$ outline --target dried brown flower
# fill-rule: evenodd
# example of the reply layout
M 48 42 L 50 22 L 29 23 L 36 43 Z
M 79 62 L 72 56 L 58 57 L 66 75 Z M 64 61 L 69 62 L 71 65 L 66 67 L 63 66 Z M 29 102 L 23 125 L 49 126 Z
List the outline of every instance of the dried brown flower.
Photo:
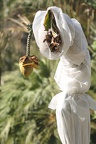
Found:
M 38 66 L 38 58 L 37 57 L 33 55 L 34 56 L 25 56 L 27 55 L 23 56 L 19 59 L 19 65 L 21 73 L 26 77 L 28 77 L 32 72 L 33 68 L 37 68 Z
M 53 52 L 60 52 L 60 47 L 62 43 L 62 42 L 59 30 L 56 24 L 55 18 L 53 13 L 50 11 L 49 11 L 46 16 L 45 19 L 44 23 L 45 29 L 45 31 L 47 31 L 47 35 L 46 35 L 44 40 L 43 41 L 43 42 L 47 42 L 48 45 L 52 53 Z M 48 16 L 49 13 L 49 18 Z M 49 26 L 49 30 L 48 28 Z M 47 26 L 47 29 L 46 28 Z

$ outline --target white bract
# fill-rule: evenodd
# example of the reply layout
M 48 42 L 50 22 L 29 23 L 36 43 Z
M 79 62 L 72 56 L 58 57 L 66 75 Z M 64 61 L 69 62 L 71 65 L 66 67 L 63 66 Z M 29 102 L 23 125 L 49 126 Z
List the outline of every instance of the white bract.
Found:
M 38 11 L 35 16 L 33 23 L 33 31 L 36 41 L 41 53 L 46 57 L 49 59 L 53 59 L 55 60 L 60 58 L 60 60 L 54 77 L 56 81 L 62 92 L 53 97 L 49 105 L 49 108 L 54 109 L 56 109 L 57 126 L 59 135 L 62 142 L 62 144 L 89 144 L 90 142 L 90 113 L 89 109 L 91 109 L 96 110 L 96 101 L 93 100 L 89 95 L 85 94 L 89 89 L 90 87 L 91 67 L 90 66 L 90 57 L 89 53 L 87 49 L 87 41 L 84 34 L 81 26 L 79 22 L 75 19 L 71 19 L 68 15 L 64 14 L 60 8 L 56 7 L 50 7 L 45 11 Z M 60 46 L 60 51 L 56 51 L 52 52 L 48 44 L 44 39 L 46 38 L 47 30 L 45 30 L 44 23 L 46 15 L 50 9 L 54 16 L 55 17 L 56 25 L 58 28 L 61 37 L 62 43 Z

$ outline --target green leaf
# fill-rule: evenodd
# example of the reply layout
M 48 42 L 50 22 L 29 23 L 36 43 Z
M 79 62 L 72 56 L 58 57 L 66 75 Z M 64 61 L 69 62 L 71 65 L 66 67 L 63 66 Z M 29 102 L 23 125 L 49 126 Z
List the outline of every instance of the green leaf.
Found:
M 45 28 L 46 31 L 48 31 L 51 27 L 52 16 L 52 12 L 49 10 L 46 15 L 45 17 L 44 24 L 43 24 Z
M 92 43 L 92 47 L 95 52 L 96 50 L 96 41 L 95 41 Z

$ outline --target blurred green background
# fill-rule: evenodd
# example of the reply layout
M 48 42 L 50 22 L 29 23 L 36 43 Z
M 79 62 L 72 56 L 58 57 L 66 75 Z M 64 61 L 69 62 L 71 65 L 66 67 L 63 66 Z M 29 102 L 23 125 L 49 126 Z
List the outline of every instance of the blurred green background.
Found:
M 38 48 L 34 39 L 32 36 L 31 45 L 31 55 L 35 54 L 40 60 L 38 70 L 34 70 L 30 77 L 26 78 L 21 75 L 18 65 L 19 58 L 24 55 L 25 55 L 28 32 L 24 23 L 28 24 L 33 21 L 35 14 L 38 10 L 46 10 L 47 7 L 55 5 L 62 8 L 63 12 L 68 14 L 70 17 L 74 17 L 80 22 L 82 26 L 88 41 L 88 48 L 90 52 L 91 60 L 92 75 L 91 80 L 91 87 L 88 93 L 96 100 L 96 1 L 94 0 L 0 0 L 0 50 L 1 54 L 0 59 L 0 76 L 1 80 L 0 93 L 0 144 L 61 144 L 57 132 L 56 125 L 55 112 L 48 109 L 48 104 L 54 95 L 59 92 L 58 87 L 53 79 L 56 68 L 58 61 L 50 61 L 43 57 L 39 52 Z M 91 116 L 91 144 L 96 144 L 96 112 L 90 110 Z

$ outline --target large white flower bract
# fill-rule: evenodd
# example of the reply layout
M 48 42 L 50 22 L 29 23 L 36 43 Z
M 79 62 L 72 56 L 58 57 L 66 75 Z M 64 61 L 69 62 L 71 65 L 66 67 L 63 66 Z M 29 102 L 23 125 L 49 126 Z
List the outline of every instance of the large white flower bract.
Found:
M 67 15 L 63 15 L 63 14 L 60 8 L 54 7 L 50 7 L 46 10 L 48 11 L 38 11 L 35 16 L 33 23 L 33 30 L 36 41 L 39 48 L 42 54 L 46 56 L 47 58 L 52 59 L 57 59 L 61 57 L 61 55 L 65 54 L 70 46 L 73 44 L 73 40 L 75 32 L 74 26 L 70 25 L 71 29 L 71 31 L 69 28 L 67 24 L 65 19 L 68 19 L 70 21 L 69 17 Z M 49 48 L 48 44 L 43 42 L 46 37 L 47 33 L 46 29 L 45 31 L 44 23 L 46 15 L 50 9 L 50 12 L 51 10 L 54 15 L 56 23 L 56 27 L 57 26 L 60 33 L 60 34 L 62 41 L 61 52 L 51 53 L 50 49 Z M 63 18 L 64 17 L 66 18 Z
M 38 11 L 35 16 L 33 23 L 33 31 L 35 38 L 36 41 L 41 53 L 46 57 L 49 59 L 60 59 L 54 78 L 55 78 L 55 80 L 62 92 L 53 97 L 49 105 L 49 108 L 54 109 L 56 109 L 56 115 L 58 132 L 61 140 L 62 144 L 89 144 L 90 142 L 90 109 L 96 110 L 96 101 L 95 101 L 88 95 L 85 93 L 89 90 L 90 86 L 91 69 L 90 64 L 90 57 L 89 53 L 87 49 L 88 44 L 80 24 L 76 19 L 71 19 L 68 15 L 64 14 L 60 8 L 56 7 L 52 6 L 54 7 L 50 7 L 45 11 Z M 50 39 L 49 43 L 45 40 L 49 29 L 50 31 L 50 25 L 48 30 L 45 26 L 44 27 L 45 18 L 49 11 L 54 15 L 55 23 L 60 35 L 61 41 L 60 47 L 56 47 L 56 48 L 60 48 L 60 52 L 59 50 L 51 50 L 50 47 L 50 41 L 52 42 Z M 51 35 L 52 39 L 53 35 Z

